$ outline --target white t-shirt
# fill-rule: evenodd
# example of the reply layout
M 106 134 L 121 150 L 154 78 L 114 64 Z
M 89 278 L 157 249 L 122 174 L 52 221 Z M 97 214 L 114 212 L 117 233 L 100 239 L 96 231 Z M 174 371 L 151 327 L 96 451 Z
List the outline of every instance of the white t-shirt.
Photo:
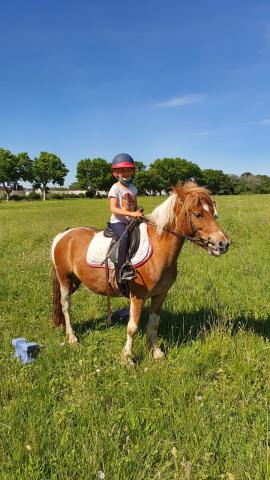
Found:
M 117 198 L 117 208 L 123 208 L 129 211 L 135 211 L 136 207 L 136 196 L 138 191 L 134 184 L 129 185 L 129 187 L 123 186 L 117 182 L 111 188 L 108 194 L 108 198 Z M 120 215 L 116 215 L 112 212 L 110 219 L 110 223 L 119 223 L 117 222 L 127 223 L 131 221 L 131 217 Z

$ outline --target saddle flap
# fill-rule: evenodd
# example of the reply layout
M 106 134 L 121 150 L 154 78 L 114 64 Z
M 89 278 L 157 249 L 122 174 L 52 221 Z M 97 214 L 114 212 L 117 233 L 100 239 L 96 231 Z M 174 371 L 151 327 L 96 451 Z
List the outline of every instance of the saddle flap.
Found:
M 135 268 L 146 262 L 152 254 L 152 246 L 148 236 L 146 223 L 140 223 L 138 228 L 136 228 L 131 238 L 129 258 L 132 264 Z M 95 234 L 88 247 L 86 258 L 88 264 L 93 267 L 104 267 L 104 261 L 109 251 L 112 249 L 114 240 L 110 237 L 104 236 L 104 232 L 102 231 Z M 113 262 L 109 259 L 109 268 L 114 268 Z M 112 253 L 113 258 L 117 255 L 116 249 Z
M 130 235 L 130 240 L 128 252 L 128 258 L 130 259 L 134 256 L 138 249 L 140 244 L 140 236 L 141 238 L 140 229 L 140 223 L 136 223 Z

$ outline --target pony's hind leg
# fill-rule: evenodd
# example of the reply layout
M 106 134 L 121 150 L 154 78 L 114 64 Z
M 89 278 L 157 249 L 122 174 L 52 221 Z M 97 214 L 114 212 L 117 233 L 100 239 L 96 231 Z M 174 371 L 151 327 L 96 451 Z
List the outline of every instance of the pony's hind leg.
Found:
M 52 300 L 53 298 L 52 313 L 52 322 L 54 326 L 58 326 L 65 325 L 66 329 L 66 333 L 70 344 L 78 341 L 73 331 L 71 324 L 70 317 L 71 295 L 79 286 L 79 282 L 78 278 L 76 283 L 73 278 L 65 275 L 59 276 L 59 271 L 57 274 L 54 264 L 52 264 L 52 287 L 53 293 Z
M 77 338 L 74 333 L 73 329 L 71 325 L 70 315 L 71 299 L 71 295 L 70 286 L 68 286 L 60 285 L 61 295 L 61 300 L 62 310 L 64 315 L 66 328 L 66 334 L 68 338 L 69 343 L 75 343 L 78 341 Z
M 130 366 L 134 366 L 134 363 L 132 359 L 132 352 L 133 338 L 138 329 L 141 314 L 144 302 L 144 300 L 133 297 L 131 297 L 130 309 L 130 313 L 127 328 L 127 340 L 122 353 L 122 358 L 125 364 Z
M 160 319 L 160 314 L 162 306 L 167 294 L 168 293 L 162 294 L 151 298 L 151 310 L 147 327 L 148 346 L 150 351 L 151 351 L 154 359 L 164 358 L 164 354 L 160 348 L 156 344 L 157 340 L 159 323 Z

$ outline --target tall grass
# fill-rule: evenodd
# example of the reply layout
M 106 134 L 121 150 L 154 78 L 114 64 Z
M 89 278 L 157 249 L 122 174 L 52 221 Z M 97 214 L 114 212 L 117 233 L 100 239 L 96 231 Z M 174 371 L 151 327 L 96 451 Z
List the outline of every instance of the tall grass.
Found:
M 106 328 L 106 300 L 82 288 L 73 296 L 72 317 L 79 343 L 78 347 L 64 344 L 64 333 L 53 329 L 50 324 L 51 295 L 50 276 L 50 245 L 54 235 L 68 226 L 87 225 L 104 226 L 108 215 L 107 200 L 77 200 L 0 204 L 0 321 L 1 325 L 0 348 L 1 389 L 0 400 L 0 479 L 9 480 L 80 480 L 104 478 L 109 480 L 238 479 L 270 479 L 269 443 L 270 326 L 269 264 L 270 196 L 217 197 L 221 225 L 233 240 L 228 254 L 216 259 L 190 244 L 186 244 L 179 258 L 179 275 L 165 302 L 160 329 L 160 341 L 167 354 L 164 362 L 155 362 L 149 357 L 145 342 L 144 330 L 148 315 L 147 306 L 143 312 L 142 325 L 134 346 L 134 353 L 137 366 L 131 370 L 121 366 L 120 353 L 126 337 L 126 325 L 118 323 Z M 41 347 L 36 363 L 24 366 L 12 358 L 11 338 L 24 336 L 39 343 Z M 160 198 L 141 198 L 140 202 L 148 212 L 160 202 Z M 114 299 L 114 309 L 125 306 L 126 299 Z

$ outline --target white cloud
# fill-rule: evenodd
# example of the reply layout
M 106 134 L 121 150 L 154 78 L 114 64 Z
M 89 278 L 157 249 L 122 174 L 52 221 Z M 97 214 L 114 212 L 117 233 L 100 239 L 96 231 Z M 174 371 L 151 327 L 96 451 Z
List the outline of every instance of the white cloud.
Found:
M 266 118 L 266 119 L 260 121 L 259 124 L 262 125 L 270 125 L 270 118 Z
M 265 118 L 265 119 L 254 121 L 250 121 L 245 123 L 244 126 L 251 126 L 266 125 L 270 125 L 270 118 Z
M 203 94 L 192 94 L 194 95 L 189 95 L 170 99 L 166 101 L 156 103 L 155 106 L 161 108 L 173 108 L 182 106 L 190 104 L 198 103 L 204 101 L 204 100 L 206 96 Z
M 195 134 L 195 135 L 200 136 L 208 136 L 212 134 L 214 132 L 212 131 L 208 130 L 210 131 L 200 131 Z

